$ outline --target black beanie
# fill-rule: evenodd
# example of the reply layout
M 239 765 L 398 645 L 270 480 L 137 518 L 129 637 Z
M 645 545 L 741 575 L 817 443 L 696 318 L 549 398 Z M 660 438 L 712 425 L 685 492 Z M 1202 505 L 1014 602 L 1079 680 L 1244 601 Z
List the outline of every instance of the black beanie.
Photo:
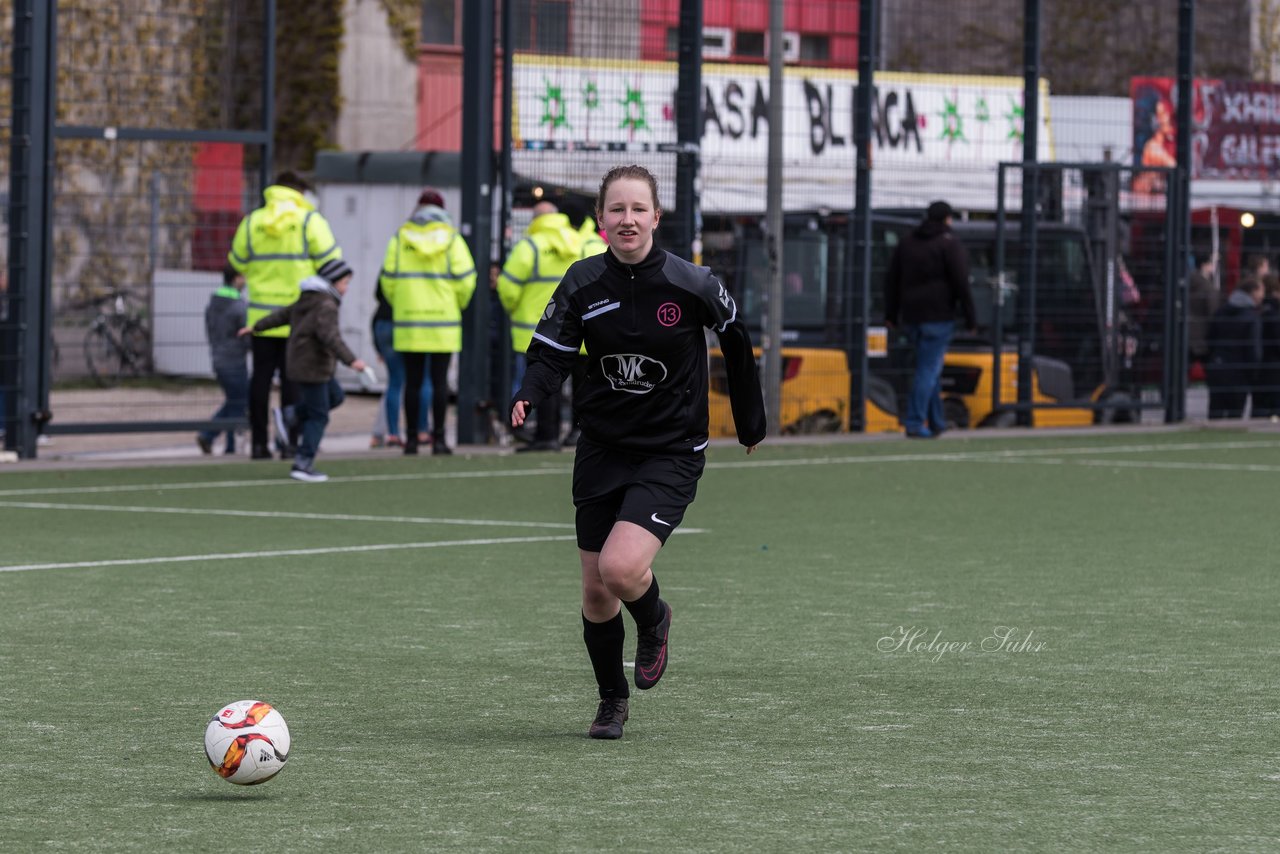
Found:
M 349 275 L 353 275 L 353 270 L 347 263 L 338 257 L 329 261 L 322 265 L 317 272 L 318 275 L 326 280 L 332 285 Z

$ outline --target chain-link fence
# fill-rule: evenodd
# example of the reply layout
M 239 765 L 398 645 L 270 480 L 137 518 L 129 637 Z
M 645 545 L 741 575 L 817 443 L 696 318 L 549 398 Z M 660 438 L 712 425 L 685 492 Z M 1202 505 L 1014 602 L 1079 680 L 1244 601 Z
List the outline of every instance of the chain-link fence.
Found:
M 1012 423 L 1032 406 L 1037 426 L 1160 417 L 1167 386 L 1165 295 L 1177 278 L 1175 259 L 1166 253 L 1171 208 L 1165 188 L 1134 190 L 1132 119 L 1128 107 L 1129 71 L 1112 55 L 1065 51 L 1048 34 L 1071 31 L 1071 44 L 1084 44 L 1101 10 L 1075 20 L 1061 4 L 1047 3 L 1041 27 L 1043 66 L 1032 105 L 1024 98 L 1025 2 L 881 3 L 871 17 L 857 1 L 792 0 L 783 9 L 782 160 L 782 428 L 788 432 L 899 429 L 913 370 L 913 348 L 885 323 L 884 276 L 894 249 L 936 199 L 956 209 L 954 229 L 971 259 L 978 328 L 960 331 L 946 356 L 942 391 L 953 427 Z M 682 3 L 653 3 L 617 15 L 611 4 L 578 2 L 553 38 L 525 32 L 515 42 L 513 163 L 521 182 L 514 225 L 537 198 L 590 195 L 608 167 L 626 161 L 645 164 L 658 176 L 669 220 L 676 200 Z M 691 250 L 726 282 L 761 343 L 772 280 L 766 219 L 770 77 L 768 4 L 722 1 L 702 5 L 698 238 Z M 862 301 L 854 219 L 859 49 L 874 51 L 874 91 L 868 116 L 872 247 L 869 304 Z M 1162 15 L 1127 67 L 1172 77 L 1177 65 L 1176 16 Z M 1036 262 L 1024 271 L 1023 184 L 1023 160 L 1073 165 L 1036 174 Z M 732 431 L 722 382 L 712 382 L 713 428 L 728 436 Z M 1054 69 L 1070 75 L 1060 117 L 1055 106 Z M 1019 347 L 1031 355 L 1029 375 L 1019 383 Z M 667 246 L 681 252 L 680 235 L 666 229 Z M 868 369 L 864 381 L 857 360 L 864 340 Z M 860 32 L 869 17 L 875 32 Z
M 511 170 L 496 213 L 495 262 L 522 236 L 539 201 L 588 214 L 606 169 L 627 161 L 646 165 L 658 178 L 664 214 L 660 243 L 710 266 L 733 292 L 758 344 L 782 345 L 780 424 L 789 432 L 901 429 L 914 352 L 884 315 L 885 272 L 895 249 L 937 199 L 954 208 L 953 232 L 969 254 L 976 328 L 959 330 L 944 361 L 943 392 L 951 425 L 1080 423 L 1203 416 L 1210 315 L 1280 244 L 1268 105 L 1280 100 L 1257 66 L 1259 14 L 1244 0 L 1170 4 L 979 2 L 788 0 L 782 5 L 782 103 L 771 103 L 769 7 L 759 0 L 628 2 L 624 0 L 512 0 L 508 5 L 434 1 L 422 5 L 422 40 L 446 46 L 418 65 L 422 81 L 449 63 L 448 44 L 460 45 L 464 15 L 492 11 L 497 79 L 509 58 L 508 135 L 497 133 L 495 174 Z M 238 219 L 258 203 L 264 146 L 237 136 L 264 124 L 265 0 L 137 0 L 109 5 L 61 0 L 55 14 L 57 57 L 49 301 L 52 429 L 199 420 L 218 406 L 220 392 L 209 381 L 201 315 Z M 1179 190 L 1176 149 L 1181 42 L 1179 10 L 1195 9 L 1192 169 L 1189 197 Z M 777 109 L 781 131 L 781 274 L 775 282 L 767 227 L 769 128 Z M 432 96 L 418 101 L 419 146 L 445 148 L 458 111 L 431 114 Z M 12 387 L 28 354 L 0 347 L 0 380 Z M 730 431 L 721 382 L 712 382 L 713 430 Z M 26 291 L 11 290 L 6 324 L 12 340 Z M 781 342 L 764 341 L 769 314 L 782 315 Z M 860 103 L 859 64 L 874 77 L 874 91 Z M 102 383 L 119 385 L 114 397 L 87 392 Z M 859 172 L 869 181 L 865 205 L 858 205 Z M 1040 71 L 1027 98 L 1027 67 Z M 857 142 L 861 132 L 870 140 L 861 162 Z
M 9 373 L 11 396 L 25 378 L 22 414 L 10 407 L 9 433 L 34 417 L 42 433 L 151 429 L 209 421 L 224 398 L 211 369 L 203 316 L 205 304 L 218 284 L 235 224 L 256 199 L 265 146 L 262 74 L 267 3 L 250 0 L 137 0 L 108 4 L 70 0 L 46 4 L 19 1 L 6 4 L 5 25 L 20 22 L 20 31 L 4 42 L 22 62 L 4 82 L 21 84 L 5 98 L 15 116 L 32 115 L 43 122 L 50 157 L 48 173 L 40 173 L 40 151 L 24 153 L 24 168 L 12 176 L 18 188 L 47 182 L 47 207 L 25 189 L 9 209 L 28 224 L 21 255 L 10 267 L 21 280 L 9 282 L 9 358 L 29 363 L 42 346 L 46 355 L 40 374 Z M 36 300 L 43 310 L 27 309 Z

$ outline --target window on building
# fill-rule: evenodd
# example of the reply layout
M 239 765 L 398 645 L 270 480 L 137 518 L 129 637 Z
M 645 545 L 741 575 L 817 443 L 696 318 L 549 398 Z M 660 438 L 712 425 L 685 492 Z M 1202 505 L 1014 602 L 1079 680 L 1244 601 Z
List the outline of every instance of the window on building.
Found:
M 766 57 L 766 34 L 761 31 L 738 31 L 736 41 L 736 55 L 743 57 L 762 58 Z
M 570 54 L 570 44 L 571 0 L 510 0 L 514 3 L 513 10 L 515 49 L 544 54 Z
M 733 52 L 733 32 L 727 28 L 715 27 L 708 27 L 703 29 L 703 39 L 702 54 L 704 58 L 714 59 L 729 58 Z M 679 50 L 679 27 L 672 27 L 667 29 L 666 36 L 666 53 L 672 57 L 677 57 Z
M 735 56 L 746 59 L 768 59 L 769 39 L 767 33 L 759 31 L 738 31 L 736 38 Z M 784 62 L 791 63 L 795 62 L 801 58 L 800 51 L 801 36 L 795 32 L 788 31 L 783 33 L 783 46 Z M 827 37 L 823 36 L 819 37 L 825 41 Z
M 425 44 L 455 45 L 459 43 L 459 35 L 457 31 L 457 0 L 422 0 L 422 30 L 421 41 Z
M 803 34 L 800 36 L 799 53 L 800 62 L 824 63 L 830 60 L 830 38 L 825 35 Z

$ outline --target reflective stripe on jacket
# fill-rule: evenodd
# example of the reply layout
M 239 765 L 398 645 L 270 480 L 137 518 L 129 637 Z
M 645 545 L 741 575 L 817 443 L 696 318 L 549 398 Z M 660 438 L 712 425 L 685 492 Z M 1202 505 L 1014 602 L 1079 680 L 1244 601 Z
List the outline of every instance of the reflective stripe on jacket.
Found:
M 511 321 L 512 350 L 522 354 L 527 350 L 533 334 L 562 278 L 570 266 L 582 257 L 583 234 L 571 227 L 567 216 L 558 212 L 537 216 L 531 223 L 526 237 L 517 243 L 508 257 L 498 280 L 498 296 Z
M 343 257 L 328 222 L 299 191 L 279 185 L 271 185 L 264 192 L 265 204 L 247 215 L 238 226 L 228 258 L 232 267 L 245 276 L 248 296 L 248 324 L 252 325 L 268 314 L 298 300 L 300 282 L 312 275 L 327 261 Z M 287 337 L 290 329 L 285 325 L 260 334 L 272 337 Z

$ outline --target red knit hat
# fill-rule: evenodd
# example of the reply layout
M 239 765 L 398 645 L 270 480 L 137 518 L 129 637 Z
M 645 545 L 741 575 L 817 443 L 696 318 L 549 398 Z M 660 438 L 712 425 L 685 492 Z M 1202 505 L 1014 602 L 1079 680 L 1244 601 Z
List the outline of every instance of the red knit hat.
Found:
M 418 199 L 417 205 L 433 205 L 443 209 L 446 205 L 442 196 L 436 189 L 428 188 L 422 191 Z

